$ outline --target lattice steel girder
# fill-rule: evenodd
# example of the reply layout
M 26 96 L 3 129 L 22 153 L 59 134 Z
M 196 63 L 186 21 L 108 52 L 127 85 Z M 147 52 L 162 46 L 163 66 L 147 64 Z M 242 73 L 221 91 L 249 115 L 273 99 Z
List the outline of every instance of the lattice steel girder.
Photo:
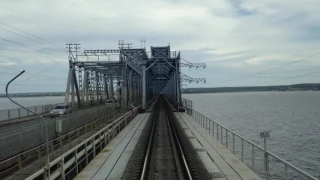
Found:
M 152 47 L 151 45 L 151 56 L 154 57 L 164 57 L 169 58 L 170 56 L 170 46 L 160 47 Z
M 149 61 L 147 62 L 151 65 L 148 66 L 147 70 L 155 66 L 155 65 L 162 64 L 168 65 L 170 67 L 174 68 L 175 64 L 175 61 L 168 61 L 164 60 L 161 60 L 157 61 Z
M 193 78 L 182 73 L 181 72 L 181 77 L 180 78 L 182 82 L 187 82 L 191 83 L 194 82 L 198 83 L 201 82 L 206 83 L 206 78 Z
M 104 54 L 109 53 L 118 53 L 121 51 L 118 49 L 99 49 L 97 50 L 84 50 L 84 53 L 87 54 L 93 54 L 100 53 Z
M 171 79 L 165 74 L 158 74 L 152 78 L 154 79 L 152 80 L 157 80 L 158 78 L 165 79 Z
M 120 53 L 126 56 L 136 56 L 141 57 L 141 60 L 146 60 L 148 59 L 147 54 L 144 48 L 138 48 L 134 49 L 122 49 L 121 48 Z M 140 59 L 139 60 L 140 62 Z
M 189 67 L 189 69 L 194 67 L 197 68 L 202 67 L 203 69 L 206 68 L 206 64 L 204 63 L 180 63 L 180 67 Z
M 81 67 L 96 66 L 104 66 L 104 67 L 108 66 L 112 67 L 110 66 L 124 66 L 125 64 L 120 62 L 114 61 L 91 61 L 87 62 L 73 62 L 76 66 Z

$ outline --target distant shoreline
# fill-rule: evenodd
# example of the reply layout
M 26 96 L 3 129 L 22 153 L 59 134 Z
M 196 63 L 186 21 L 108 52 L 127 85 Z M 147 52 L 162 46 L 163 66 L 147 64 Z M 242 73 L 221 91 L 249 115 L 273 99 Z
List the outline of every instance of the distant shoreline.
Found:
M 222 92 L 223 91 L 219 92 L 190 92 L 188 93 L 182 92 L 182 94 L 212 94 L 227 93 L 252 93 L 267 92 L 285 92 L 283 93 L 290 92 L 308 92 L 312 91 L 313 92 L 317 92 L 313 90 L 293 90 L 291 91 L 234 91 L 230 92 L 226 91 Z
M 63 92 L 43 92 L 41 93 L 12 93 L 11 92 L 10 97 L 45 97 L 60 96 L 65 96 L 65 93 Z M 0 94 L 0 98 L 6 98 L 6 95 L 4 94 Z
M 235 92 L 258 92 L 275 91 L 279 91 L 283 92 L 288 91 L 319 91 L 320 86 L 318 84 L 320 83 L 310 83 L 306 84 L 297 84 L 289 85 L 269 86 L 262 86 L 242 87 L 228 87 L 208 88 L 188 88 L 182 89 L 182 93 L 187 94 L 206 93 L 216 93 Z

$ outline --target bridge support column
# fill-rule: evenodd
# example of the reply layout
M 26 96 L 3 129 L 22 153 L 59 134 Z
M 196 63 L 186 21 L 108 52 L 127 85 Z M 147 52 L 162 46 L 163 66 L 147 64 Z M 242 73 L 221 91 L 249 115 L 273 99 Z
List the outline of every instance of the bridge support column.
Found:
M 74 84 L 75 80 L 74 75 L 74 67 L 72 61 L 71 63 L 71 74 L 72 72 L 71 77 L 71 85 L 70 83 L 71 89 L 71 107 L 74 108 L 75 108 L 75 103 L 74 105 L 75 100 L 74 96 L 75 96 Z
M 121 85 L 122 85 L 121 91 L 122 95 L 121 93 L 122 104 L 121 108 L 126 108 L 128 103 L 128 84 L 127 71 L 128 67 L 127 67 L 123 69 L 122 74 L 122 81 Z
M 100 95 L 99 88 L 99 72 L 95 72 L 95 76 L 96 88 L 96 92 L 95 90 L 96 94 L 97 104 L 99 102 L 100 104 L 100 100 L 99 93 Z
M 104 86 L 105 90 L 104 88 L 105 92 L 105 100 L 108 100 L 109 99 L 108 84 L 108 78 L 105 74 L 103 77 L 104 81 Z
M 89 105 L 90 104 L 89 101 L 89 81 L 88 83 L 89 79 L 89 72 L 87 71 L 85 71 L 84 78 L 84 89 L 85 101 L 85 105 Z
M 72 63 L 70 58 L 69 61 L 69 69 L 67 82 L 66 91 L 64 102 L 64 104 L 68 104 L 69 100 L 70 92 L 70 86 L 72 79 Z
M 128 87 L 129 99 L 129 103 L 132 104 L 133 102 L 133 97 L 134 91 L 133 84 L 132 80 L 133 82 L 132 73 L 132 69 L 129 70 L 128 81 Z
M 146 80 L 147 82 L 146 75 L 146 61 L 144 60 L 142 67 L 142 75 L 143 73 L 142 82 L 142 88 L 143 92 L 142 99 L 142 109 L 145 110 L 146 110 L 146 103 L 147 89 L 146 85 L 147 87 Z
M 109 81 L 110 85 L 109 83 L 110 87 L 109 91 L 110 95 L 109 94 L 110 98 L 110 99 L 115 100 L 114 95 L 114 89 L 113 85 L 114 81 L 113 83 L 113 77 L 111 76 L 109 76 Z

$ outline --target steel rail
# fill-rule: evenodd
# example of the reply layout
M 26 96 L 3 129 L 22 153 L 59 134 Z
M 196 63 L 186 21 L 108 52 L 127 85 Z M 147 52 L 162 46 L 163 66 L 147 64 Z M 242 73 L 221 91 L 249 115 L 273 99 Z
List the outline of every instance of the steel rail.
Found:
M 158 102 L 157 101 L 156 111 L 154 113 L 156 114 L 154 114 L 152 127 L 150 135 L 152 135 L 149 138 L 147 150 L 143 165 L 142 171 L 141 175 L 140 180 L 143 180 L 146 176 L 147 169 L 147 165 L 149 161 L 149 158 L 150 156 L 153 143 L 153 138 L 155 134 L 156 123 L 158 118 L 159 104 L 159 102 Z M 159 101 L 159 98 L 158 100 Z
M 181 169 L 184 169 L 188 177 L 188 179 L 193 180 L 193 178 L 185 156 L 179 139 L 177 135 L 177 132 L 173 123 L 172 114 L 171 114 L 168 106 L 164 105 L 163 104 L 164 108 L 167 122 L 169 123 L 168 126 L 171 135 L 172 143 L 176 143 L 175 144 L 179 153 L 177 158 L 179 158 L 183 163 L 183 168 Z M 140 180 L 144 180 L 147 176 L 148 163 L 149 164 L 150 163 L 154 140 L 159 112 L 159 106 L 160 102 L 159 98 L 157 103 L 156 110 L 153 119 L 152 130 L 151 130 L 147 149 L 145 159 L 144 157 L 144 162 L 141 175 Z M 164 99 L 162 100 L 166 103 L 169 103 Z M 174 146 L 171 147 L 174 148 Z
M 169 111 L 168 106 L 165 106 L 165 112 L 167 116 L 168 120 L 169 121 L 171 126 L 169 127 L 173 133 L 173 135 L 175 139 L 175 141 L 178 146 L 178 148 L 180 153 L 181 159 L 182 157 L 183 164 L 187 174 L 188 174 L 188 178 L 191 180 L 193 180 L 193 178 L 187 162 L 186 159 L 185 155 L 183 150 L 179 139 L 177 135 L 177 133 L 175 127 L 173 123 L 172 115 Z

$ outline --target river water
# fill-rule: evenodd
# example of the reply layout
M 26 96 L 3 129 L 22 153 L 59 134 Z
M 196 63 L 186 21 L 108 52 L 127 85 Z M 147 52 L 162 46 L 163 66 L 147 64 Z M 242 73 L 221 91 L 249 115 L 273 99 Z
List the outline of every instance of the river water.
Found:
M 195 94 L 186 94 L 182 97 L 193 101 L 193 108 L 213 120 L 236 132 L 259 145 L 263 146 L 263 139 L 260 138 L 260 132 L 266 130 L 270 131 L 270 136 L 268 140 L 267 146 L 269 150 L 284 159 L 314 176 L 320 179 L 320 92 L 309 91 L 299 92 L 253 92 L 231 93 Z
M 232 93 L 196 94 L 186 94 L 182 97 L 192 100 L 194 108 L 208 117 L 217 122 L 238 133 L 248 139 L 262 146 L 263 142 L 260 136 L 260 131 L 269 130 L 271 135 L 268 139 L 268 149 L 272 152 L 296 166 L 313 175 L 320 179 L 320 92 L 305 91 L 303 92 L 254 92 Z M 26 97 L 28 98 L 17 97 L 13 98 L 18 102 L 26 106 L 33 106 L 38 105 L 60 103 L 64 101 L 64 96 L 59 96 L 55 97 Z M 9 109 L 18 107 L 5 98 L 0 98 L 0 109 Z
M 24 106 L 29 107 L 33 106 L 51 104 L 62 103 L 64 100 L 64 96 L 48 96 L 44 97 L 12 97 L 12 99 Z M 6 98 L 0 98 L 0 110 L 17 108 L 19 107 L 13 103 Z

